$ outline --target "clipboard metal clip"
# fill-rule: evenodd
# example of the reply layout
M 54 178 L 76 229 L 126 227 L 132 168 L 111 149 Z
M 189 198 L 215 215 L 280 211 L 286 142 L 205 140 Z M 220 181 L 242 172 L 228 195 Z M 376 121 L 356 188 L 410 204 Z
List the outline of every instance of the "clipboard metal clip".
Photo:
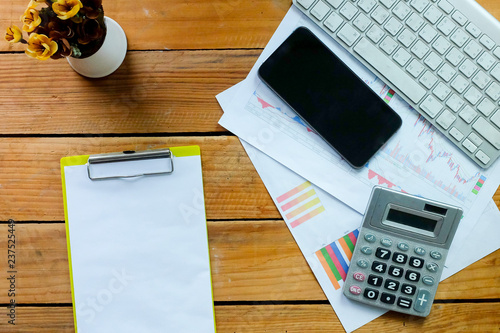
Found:
M 169 174 L 174 172 L 173 155 L 169 148 L 162 149 L 139 151 L 127 151 L 115 153 L 91 155 L 88 160 L 87 166 L 88 176 L 91 180 L 95 180 L 121 178 L 127 178 L 151 175 Z

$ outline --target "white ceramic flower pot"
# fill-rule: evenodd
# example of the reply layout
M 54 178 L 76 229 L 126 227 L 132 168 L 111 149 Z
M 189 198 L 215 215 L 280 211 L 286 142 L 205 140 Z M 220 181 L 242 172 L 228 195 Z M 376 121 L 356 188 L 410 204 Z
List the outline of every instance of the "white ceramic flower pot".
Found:
M 112 19 L 107 17 L 104 17 L 107 30 L 105 38 L 103 43 L 99 50 L 94 54 L 86 58 L 80 59 L 79 58 L 67 57 L 67 59 L 71 67 L 78 73 L 83 76 L 91 78 L 100 78 L 111 74 L 119 68 L 125 57 L 127 50 L 127 39 L 124 31 L 118 23 Z

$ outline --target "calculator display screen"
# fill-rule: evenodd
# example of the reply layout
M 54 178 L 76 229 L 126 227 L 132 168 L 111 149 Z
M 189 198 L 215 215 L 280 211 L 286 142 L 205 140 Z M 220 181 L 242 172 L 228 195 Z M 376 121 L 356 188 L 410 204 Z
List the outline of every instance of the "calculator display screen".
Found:
M 387 215 L 386 220 L 407 226 L 431 232 L 434 232 L 438 222 L 437 220 L 432 219 L 421 216 L 416 215 L 406 212 L 399 210 L 394 209 L 390 209 Z

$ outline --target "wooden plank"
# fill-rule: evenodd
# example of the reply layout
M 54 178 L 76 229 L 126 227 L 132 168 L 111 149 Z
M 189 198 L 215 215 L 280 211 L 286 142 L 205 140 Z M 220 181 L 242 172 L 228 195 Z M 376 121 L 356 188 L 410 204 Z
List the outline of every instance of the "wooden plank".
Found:
M 280 218 L 278 211 L 268 194 L 261 180 L 236 137 L 152 137 L 140 138 L 136 137 L 118 138 L 93 137 L 75 138 L 0 138 L 0 203 L 0 221 L 11 219 L 22 221 L 60 221 L 64 220 L 59 161 L 64 156 L 91 154 L 128 150 L 141 150 L 161 147 L 191 145 L 196 144 L 201 146 L 207 219 Z
M 284 305 L 280 304 L 264 305 L 231 305 L 215 307 L 217 333 L 252 332 L 250 333 L 278 332 L 299 333 L 340 332 L 344 331 L 331 306 L 326 304 Z M 439 332 L 453 333 L 457 332 L 497 332 L 500 327 L 500 320 L 498 316 L 500 309 L 500 303 L 489 303 L 483 304 L 465 303 L 463 304 L 434 304 L 430 315 L 425 318 L 421 318 L 390 312 L 360 328 L 357 332 L 402 332 L 406 333 Z M 16 307 L 16 326 L 8 325 L 6 318 L 6 308 L 2 307 L 0 314 L 3 319 L 0 323 L 0 333 L 47 333 L 51 332 L 66 333 L 74 332 L 72 309 L 68 307 L 49 307 Z
M 98 80 L 85 79 L 74 72 L 66 62 L 46 61 L 35 61 L 22 54 L 0 54 L 0 130 L 2 134 L 77 134 L 130 133 L 222 132 L 227 131 L 218 124 L 222 111 L 214 96 L 245 78 L 260 53 L 256 50 L 240 51 L 217 51 L 135 52 L 129 53 L 120 69 L 111 76 Z M 26 81 L 26 71 L 19 68 L 29 68 L 31 73 L 50 73 L 57 78 L 57 84 L 51 84 L 44 75 L 33 75 Z
M 291 0 L 276 0 L 272 2 L 265 0 L 244 1 L 240 0 L 192 0 L 188 2 L 172 0 L 151 0 L 139 2 L 120 0 L 102 1 L 105 15 L 114 19 L 123 27 L 127 36 L 129 50 L 205 49 L 250 48 L 263 48 L 271 37 L 291 5 Z M 24 12 L 29 2 L 28 0 L 3 0 L 0 4 L 0 26 L 2 31 L 12 24 L 20 25 L 19 18 Z M 12 49 L 8 43 L 0 42 L 0 51 L 21 50 L 21 44 Z
M 279 221 L 267 221 L 209 222 L 208 227 L 214 297 L 215 301 L 252 301 L 327 300 L 284 222 Z M 16 232 L 16 302 L 26 304 L 59 303 L 71 303 L 70 285 L 64 224 L 44 223 L 42 224 L 16 224 Z M 500 265 L 500 250 L 490 255 L 441 283 L 438 290 L 437 299 L 479 299 L 490 298 L 494 295 L 500 295 L 500 285 L 496 282 L 498 269 Z M 3 223 L 0 227 L 0 249 L 7 249 L 7 225 Z M 0 290 L 8 291 L 10 282 L 5 278 L 0 278 Z M 7 304 L 11 298 L 5 293 L 0 293 L 0 304 Z M 7 256 L 0 257 L 1 267 L 7 267 Z

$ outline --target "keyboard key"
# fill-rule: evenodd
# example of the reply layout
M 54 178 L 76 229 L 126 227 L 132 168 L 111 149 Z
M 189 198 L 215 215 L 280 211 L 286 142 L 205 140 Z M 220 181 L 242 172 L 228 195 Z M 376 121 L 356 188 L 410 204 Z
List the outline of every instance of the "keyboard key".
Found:
M 412 102 L 417 103 L 425 96 L 426 91 L 407 74 L 398 67 L 393 64 L 392 60 L 388 59 L 379 49 L 369 42 L 366 38 L 362 38 L 358 44 L 354 47 L 354 51 L 377 70 L 382 73 L 391 84 L 398 87 L 401 92 L 409 98 Z
M 384 288 L 393 291 L 397 291 L 399 288 L 400 282 L 391 279 L 387 279 L 385 283 L 384 284 Z
M 457 129 L 456 127 L 451 127 L 453 128 L 449 131 L 450 135 L 458 141 L 460 141 L 464 138 L 464 134 Z
M 499 81 L 500 81 L 500 64 L 498 64 L 492 69 L 491 74 L 491 75 Z
M 456 116 L 451 113 L 450 111 L 446 110 L 445 109 L 437 119 L 436 121 L 438 125 L 440 125 L 442 128 L 447 130 L 453 123 L 456 119 Z
M 474 84 L 476 84 L 480 89 L 484 89 L 491 80 L 489 76 L 482 71 L 479 71 L 473 78 L 472 80 Z M 492 70 L 492 74 L 493 76 L 493 72 Z
M 415 282 L 419 281 L 420 277 L 420 274 L 421 273 L 409 270 L 408 270 L 405 275 L 405 279 L 409 281 Z
M 384 39 L 380 44 L 380 48 L 388 54 L 392 54 L 397 47 L 399 45 L 390 37 L 388 36 L 384 38 Z
M 330 11 L 330 7 L 322 1 L 321 0 L 312 8 L 311 13 L 312 15 L 320 21 L 324 19 L 324 18 L 328 13 Z
M 404 294 L 409 295 L 414 295 L 416 291 L 416 286 L 408 284 L 403 284 L 401 290 Z
M 500 47 L 496 47 L 494 51 L 493 50 L 494 55 L 498 58 L 500 58 Z
M 402 1 L 401 1 L 394 7 L 393 12 L 397 18 L 398 17 L 400 20 L 404 20 L 410 12 L 412 10 Z
M 491 122 L 495 124 L 496 126 L 500 128 L 500 110 L 498 110 L 491 118 Z
M 397 37 L 398 41 L 402 43 L 405 47 L 409 48 L 417 38 L 409 29 L 404 29 L 402 33 Z
M 427 89 L 431 89 L 435 84 L 438 80 L 438 78 L 431 73 L 433 72 L 427 71 L 420 77 L 419 82 L 423 84 Z
M 485 52 L 478 58 L 478 60 L 477 61 L 480 66 L 487 71 L 497 62 L 489 53 Z
M 476 158 L 484 164 L 486 165 L 490 161 L 490 157 L 484 152 L 482 150 L 478 150 L 475 155 Z
M 451 44 L 447 39 L 442 36 L 439 36 L 436 40 L 432 45 L 432 46 L 438 53 L 442 55 L 446 53 L 446 51 L 450 48 Z
M 414 13 L 410 15 L 410 16 L 406 21 L 406 25 L 408 25 L 414 32 L 418 31 L 424 22 L 424 20 L 418 15 Z
M 314 0 L 297 0 L 297 1 L 300 5 L 306 9 L 310 9 L 308 8 L 316 1 Z
M 396 296 L 392 294 L 386 293 L 385 292 L 381 294 L 381 296 L 380 301 L 387 304 L 394 304 L 396 300 Z
M 439 69 L 439 70 L 437 73 L 445 82 L 449 82 L 454 76 L 456 74 L 456 70 L 450 66 L 446 63 Z
M 462 94 L 468 86 L 469 85 L 469 81 L 464 78 L 463 76 L 459 75 L 457 75 L 453 81 L 451 83 L 452 88 L 453 88 L 460 94 Z
M 469 37 L 463 30 L 459 29 L 457 29 L 451 36 L 450 38 L 452 42 L 456 44 L 458 47 L 462 47 L 469 39 Z
M 374 286 L 381 286 L 383 282 L 383 278 L 379 276 L 371 274 L 370 274 L 367 280 L 367 283 Z
M 372 27 L 368 30 L 367 35 L 367 37 L 371 39 L 374 43 L 378 43 L 384 35 L 384 32 L 376 25 L 372 25 Z
M 373 8 L 376 4 L 376 1 L 374 0 L 359 0 L 358 4 L 358 8 L 359 7 L 367 13 L 369 13 Z
M 447 100 L 446 105 L 447 106 L 454 112 L 457 112 L 464 104 L 465 103 L 461 97 L 455 94 L 451 94 L 453 95 Z
M 406 70 L 412 75 L 416 78 L 421 75 L 425 68 L 421 63 L 414 59 L 413 59 L 407 67 Z
M 437 8 L 435 6 L 431 5 L 431 7 L 430 5 L 426 11 L 425 10 L 424 16 L 427 20 L 433 24 L 436 24 L 438 20 L 442 17 L 442 15 L 441 11 Z
M 427 6 L 429 4 L 428 0 L 412 0 L 411 2 L 411 6 L 420 13 L 424 11 L 424 10 Z
M 469 139 L 465 139 L 462 143 L 462 144 L 469 152 L 474 153 L 474 152 L 477 148 L 477 146 L 472 143 Z
M 337 9 L 342 4 L 344 0 L 327 0 L 327 1 L 333 8 Z
M 430 95 L 429 94 L 419 107 L 428 115 L 432 118 L 435 118 L 438 113 L 443 109 L 443 105 L 434 97 Z
M 472 40 L 465 46 L 464 51 L 467 55 L 468 55 L 473 59 L 474 59 L 481 53 L 482 49 L 480 45 L 473 40 Z
M 498 83 L 494 82 L 486 89 L 486 94 L 491 97 L 494 101 L 497 101 L 500 97 L 500 86 Z
M 381 25 L 382 25 L 389 16 L 390 15 L 382 6 L 378 6 L 372 13 L 371 16 L 375 21 Z
M 469 23 L 466 27 L 466 29 L 470 34 L 476 38 L 478 38 L 482 33 L 482 32 L 477 26 L 472 23 Z
M 427 53 L 430 50 L 428 46 L 421 41 L 419 39 L 413 46 L 411 49 L 411 52 L 417 56 L 417 58 L 422 59 Z
M 327 28 L 333 32 L 334 32 L 341 26 L 344 21 L 339 15 L 334 12 L 333 11 L 330 15 L 323 23 Z
M 470 78 L 476 71 L 478 67 L 471 61 L 468 59 L 466 59 L 459 67 L 460 72 L 464 74 L 467 78 Z
M 378 297 L 379 291 L 372 289 L 367 288 L 366 290 L 365 288 L 364 294 L 363 294 L 365 298 L 367 298 L 371 300 L 376 300 Z
M 468 20 L 467 19 L 461 12 L 457 10 L 452 15 L 453 20 L 455 20 L 458 24 L 462 26 L 466 24 Z
M 468 124 L 469 124 L 475 119 L 478 114 L 469 105 L 466 105 L 463 110 L 459 113 L 459 116 Z
M 397 1 L 395 0 L 380 0 L 381 3 L 387 8 L 391 8 L 394 4 Z
M 394 54 L 393 59 L 402 67 L 406 65 L 411 58 L 411 55 L 406 51 L 402 48 L 399 48 L 397 52 Z
M 433 94 L 437 97 L 442 101 L 444 101 L 448 96 L 451 92 L 451 90 L 448 86 L 441 82 L 436 85 L 436 86 L 433 91 Z
M 461 51 L 454 47 L 454 48 L 451 49 L 446 56 L 446 60 L 448 60 L 452 65 L 457 66 L 464 58 L 465 57 Z
M 488 36 L 487 35 L 483 35 L 480 39 L 480 43 L 484 46 L 489 50 L 492 50 L 496 45 L 494 41 Z
M 360 33 L 348 23 L 346 23 L 340 30 L 337 34 L 337 36 L 349 46 L 352 46 L 360 36 Z
M 481 102 L 477 107 L 477 108 L 484 116 L 489 117 L 491 113 L 495 110 L 495 104 L 491 102 L 488 98 L 484 98 Z
M 437 26 L 438 30 L 440 31 L 446 36 L 450 35 L 456 27 L 455 23 L 451 22 L 453 21 L 446 17 L 445 16 Z
M 361 31 L 364 32 L 370 25 L 372 21 L 364 14 L 362 13 L 360 13 L 353 22 L 353 25 Z
M 397 35 L 397 33 L 401 30 L 402 26 L 402 25 L 397 19 L 393 18 L 392 18 L 385 24 L 384 29 L 387 31 L 393 36 Z
M 404 308 L 408 309 L 411 308 L 412 302 L 412 300 L 407 298 L 399 297 L 397 303 L 398 306 Z
M 472 105 L 476 105 L 482 96 L 483 96 L 481 92 L 474 87 L 472 85 L 467 91 L 464 96 L 466 100 L 468 100 Z
M 483 141 L 476 133 L 472 132 L 468 137 L 468 138 L 474 145 L 479 146 L 483 143 Z
M 486 120 L 482 117 L 480 117 L 474 122 L 473 127 L 473 129 L 477 132 L 491 144 L 498 150 L 500 149 L 500 131 L 499 131 L 492 125 Z
M 415 302 L 414 307 L 413 307 L 415 311 L 423 313 L 426 312 L 427 308 L 433 303 L 429 302 L 431 301 L 432 297 L 430 292 L 424 289 L 420 289 Z
M 454 10 L 454 6 L 450 4 L 447 0 L 441 0 L 438 4 L 438 5 L 445 13 L 449 14 Z
M 427 24 L 420 30 L 419 35 L 420 37 L 428 43 L 429 43 L 436 37 L 437 33 L 437 32 L 431 25 Z
M 344 16 L 347 20 L 351 20 L 355 15 L 358 11 L 358 9 L 353 5 L 349 2 L 346 2 L 346 3 L 339 11 L 342 16 Z
M 429 54 L 424 61 L 425 64 L 430 68 L 435 71 L 441 64 L 442 62 L 442 58 L 434 52 L 430 52 Z

